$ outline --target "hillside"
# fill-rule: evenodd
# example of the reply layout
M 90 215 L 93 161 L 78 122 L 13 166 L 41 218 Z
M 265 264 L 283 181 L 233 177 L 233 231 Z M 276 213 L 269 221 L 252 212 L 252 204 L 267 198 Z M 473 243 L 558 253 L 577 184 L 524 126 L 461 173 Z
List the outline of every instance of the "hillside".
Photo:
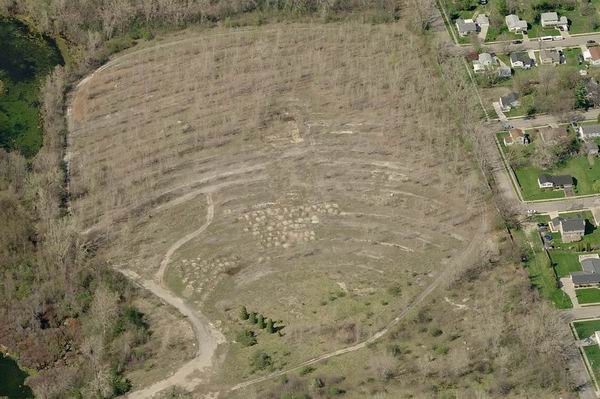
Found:
M 177 306 L 194 324 L 201 348 L 197 358 L 173 378 L 145 389 L 144 395 L 174 384 L 202 392 L 219 392 L 222 397 L 277 397 L 283 391 L 268 384 L 284 381 L 277 375 L 256 389 L 253 379 L 297 367 L 305 361 L 351 347 L 333 374 L 321 376 L 323 387 L 310 375 L 316 365 L 291 372 L 303 378 L 283 389 L 297 395 L 310 391 L 314 397 L 328 397 L 334 389 L 345 390 L 350 398 L 389 392 L 430 395 L 420 383 L 409 387 L 391 381 L 400 374 L 397 355 L 382 380 L 371 381 L 372 370 L 384 370 L 370 350 L 381 336 L 394 340 L 408 328 L 438 337 L 453 323 L 458 335 L 443 335 L 444 342 L 455 342 L 471 323 L 451 318 L 435 306 L 431 316 L 419 308 L 439 286 L 456 296 L 462 284 L 469 285 L 473 301 L 480 301 L 502 272 L 498 269 L 481 271 L 483 286 L 473 285 L 468 270 L 492 259 L 497 266 L 499 248 L 509 248 L 495 229 L 487 187 L 468 151 L 472 138 L 463 129 L 478 118 L 477 104 L 462 79 L 459 63 L 447 59 L 440 70 L 430 40 L 397 24 L 371 26 L 349 23 L 325 25 L 276 25 L 239 31 L 220 30 L 164 40 L 118 57 L 81 82 L 73 93 L 70 111 L 69 161 L 72 211 L 81 231 L 95 245 L 97 257 L 163 297 L 170 290 L 185 301 Z M 508 366 L 496 345 L 484 365 L 467 368 L 468 383 L 436 387 L 456 396 L 475 386 L 495 396 L 528 391 L 547 394 L 565 387 L 562 374 L 549 383 L 536 375 L 526 384 L 518 381 L 527 366 L 522 358 Z M 416 371 L 415 366 L 451 355 L 470 365 L 464 345 L 440 344 L 422 351 L 413 333 L 405 339 L 414 354 L 408 366 L 414 376 L 427 375 L 427 366 Z M 509 273 L 500 301 L 530 301 L 522 273 Z M 562 354 L 527 352 L 529 362 L 559 366 Z M 240 319 L 241 306 L 264 317 L 265 326 Z M 496 366 L 505 368 L 501 387 L 484 375 Z M 507 350 L 524 352 L 526 334 L 516 334 Z M 504 333 L 483 329 L 481 344 Z M 437 371 L 428 379 L 444 381 L 443 371 Z M 530 318 L 525 307 L 515 319 Z M 440 319 L 439 334 L 429 322 Z M 482 311 L 493 312 L 491 301 Z M 276 322 L 269 332 L 268 319 Z

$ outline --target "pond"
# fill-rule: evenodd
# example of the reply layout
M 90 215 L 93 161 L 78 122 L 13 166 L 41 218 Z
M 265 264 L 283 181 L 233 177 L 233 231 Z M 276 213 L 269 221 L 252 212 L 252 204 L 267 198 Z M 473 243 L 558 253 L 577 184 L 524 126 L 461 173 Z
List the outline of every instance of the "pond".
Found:
M 10 150 L 16 149 L 28 158 L 34 156 L 42 145 L 43 139 L 39 114 L 39 103 L 40 87 L 45 76 L 58 64 L 63 64 L 63 59 L 54 41 L 50 38 L 31 31 L 27 25 L 15 19 L 0 17 L 0 147 Z
M 15 361 L 1 353 L 0 354 L 0 397 L 7 397 L 10 399 L 17 399 L 34 398 L 33 394 L 30 388 L 24 384 L 25 379 L 27 378 L 28 374 L 21 370 Z

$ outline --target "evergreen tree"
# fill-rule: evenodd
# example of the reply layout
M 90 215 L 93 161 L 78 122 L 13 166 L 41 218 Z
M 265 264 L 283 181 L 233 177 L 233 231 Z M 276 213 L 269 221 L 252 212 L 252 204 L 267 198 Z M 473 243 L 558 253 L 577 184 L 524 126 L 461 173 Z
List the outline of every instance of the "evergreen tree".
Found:
M 258 313 L 257 319 L 257 323 L 258 327 L 262 329 L 265 328 L 265 323 L 263 315 L 259 314 Z
M 249 315 L 245 306 L 242 306 L 240 310 L 240 316 L 239 316 L 241 320 L 248 320 L 249 316 Z
M 251 312 L 249 315 L 249 319 L 250 323 L 255 324 L 257 323 L 257 319 L 256 314 L 255 312 Z
M 275 332 L 275 328 L 274 325 L 273 320 L 269 318 L 267 321 L 266 328 L 266 329 L 269 334 L 273 334 Z

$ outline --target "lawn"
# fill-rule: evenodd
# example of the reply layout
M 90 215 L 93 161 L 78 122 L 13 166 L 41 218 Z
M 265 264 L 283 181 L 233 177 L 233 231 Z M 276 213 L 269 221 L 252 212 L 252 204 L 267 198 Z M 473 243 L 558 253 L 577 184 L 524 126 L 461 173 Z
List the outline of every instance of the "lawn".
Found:
M 550 252 L 550 256 L 554 265 L 555 270 L 559 278 L 569 276 L 571 272 L 582 271 L 581 266 L 578 259 L 579 254 L 571 252 L 557 250 Z
M 565 197 L 563 191 L 547 191 L 539 189 L 537 180 L 540 174 L 563 175 L 572 175 L 576 180 L 576 184 L 574 191 L 576 195 L 581 195 L 598 194 L 593 189 L 593 182 L 600 179 L 600 162 L 596 162 L 591 166 L 586 156 L 577 156 L 567 160 L 562 166 L 549 170 L 545 170 L 532 166 L 521 167 L 515 170 L 525 200 L 534 200 Z
M 600 319 L 596 320 L 578 321 L 573 322 L 573 326 L 576 332 L 579 339 L 584 339 L 589 337 L 593 335 L 595 331 L 600 331 Z
M 600 289 L 596 288 L 583 288 L 576 290 L 576 295 L 579 303 L 582 304 L 600 303 Z
M 521 106 L 514 108 L 512 108 L 509 112 L 505 112 L 505 114 L 508 118 L 521 116 L 526 115 L 529 108 L 533 106 L 534 102 L 534 98 L 533 94 L 528 94 L 520 98 Z M 520 70 L 518 67 L 515 71 L 515 75 L 520 74 L 527 74 L 534 73 L 533 69 L 531 70 Z M 511 80 L 506 80 L 509 82 Z
M 583 346 L 583 350 L 586 356 L 594 374 L 595 379 L 598 380 L 600 379 L 600 346 L 596 345 Z
M 548 173 L 541 169 L 533 166 L 527 166 L 514 169 L 521 191 L 524 200 L 539 200 L 557 198 L 561 198 L 565 196 L 564 191 L 560 190 L 555 191 L 551 190 L 543 190 L 538 187 L 538 176 L 544 173 Z
M 557 29 L 545 27 L 542 27 L 540 23 L 533 23 L 535 24 L 531 24 L 531 26 L 528 30 L 528 36 L 531 38 L 535 38 L 545 36 L 558 36 L 561 34 L 560 33 Z
M 590 32 L 594 32 L 594 29 L 592 25 L 589 17 L 581 15 L 580 11 L 576 8 L 575 10 L 569 11 L 561 9 L 558 14 L 563 15 L 567 17 L 570 23 L 569 28 L 569 32 L 572 34 L 585 33 Z M 598 8 L 598 5 L 595 6 Z
M 554 272 L 550 260 L 547 256 L 542 246 L 542 243 L 537 231 L 533 231 L 528 238 L 523 233 L 517 234 L 518 238 L 523 239 L 529 246 L 529 242 L 533 248 L 533 253 L 525 264 L 525 267 L 528 273 L 532 285 L 537 288 L 542 296 L 552 301 L 558 309 L 572 308 L 572 304 L 568 295 L 558 288 Z

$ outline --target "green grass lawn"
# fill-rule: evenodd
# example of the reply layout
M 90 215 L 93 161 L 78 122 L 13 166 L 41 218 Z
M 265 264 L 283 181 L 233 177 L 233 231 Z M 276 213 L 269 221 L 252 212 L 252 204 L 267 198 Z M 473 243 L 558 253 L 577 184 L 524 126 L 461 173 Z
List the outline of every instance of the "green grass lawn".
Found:
M 515 172 L 522 190 L 524 199 L 529 200 L 556 198 L 564 197 L 563 191 L 547 191 L 539 189 L 537 180 L 540 174 L 562 175 L 564 174 L 573 176 L 576 180 L 576 185 L 574 191 L 576 195 L 582 195 L 597 194 L 592 187 L 595 180 L 600 180 L 600 162 L 595 162 L 591 166 L 586 156 L 578 156 L 568 159 L 562 166 L 549 170 L 545 170 L 532 166 L 517 168 Z
M 556 29 L 552 28 L 544 27 L 541 26 L 541 23 L 533 23 L 529 29 L 528 30 L 528 36 L 531 38 L 535 38 L 545 36 L 559 36 L 560 32 Z
M 576 290 L 576 295 L 579 303 L 581 304 L 600 303 L 600 289 L 596 288 L 583 288 Z
M 559 15 L 568 17 L 570 23 L 569 28 L 569 33 L 573 34 L 593 32 L 594 30 L 589 17 L 585 16 L 582 16 L 580 11 L 577 7 L 576 9 L 571 11 L 565 10 L 560 10 Z M 597 9 L 600 9 L 597 4 Z M 593 0 L 594 2 L 597 0 Z
M 600 380 L 600 346 L 596 345 L 591 345 L 583 347 L 583 351 L 592 369 L 592 371 L 596 380 Z
M 573 48 L 569 49 L 563 50 L 563 53 L 566 59 L 566 65 L 573 66 L 580 66 L 584 69 L 584 64 L 579 64 L 579 57 L 582 53 L 582 50 L 579 48 Z
M 532 285 L 537 288 L 542 296 L 552 301 L 558 309 L 563 309 L 571 308 L 572 304 L 568 295 L 558 288 L 554 272 L 550 260 L 543 249 L 542 243 L 537 231 L 532 232 L 530 236 L 526 237 L 522 230 L 515 233 L 518 239 L 523 240 L 528 245 L 531 243 L 533 247 L 533 252 L 525 264 L 525 267 L 528 273 Z
M 580 339 L 584 339 L 589 337 L 594 334 L 595 331 L 600 331 L 600 319 L 598 320 L 576 321 L 572 323 L 579 338 Z
M 510 118 L 511 117 L 515 117 L 522 116 L 526 115 L 527 111 L 534 103 L 534 94 L 528 94 L 520 98 L 521 106 L 514 108 L 512 108 L 509 112 L 505 112 L 505 115 Z M 515 71 L 515 75 L 520 74 L 527 74 L 534 73 L 533 69 L 529 70 L 522 70 L 518 68 Z
M 544 173 L 548 173 L 541 169 L 533 166 L 528 166 L 514 169 L 514 171 L 521 189 L 522 195 L 525 200 L 537 200 L 557 198 L 561 198 L 565 196 L 564 192 L 560 190 L 555 191 L 551 190 L 543 190 L 538 187 L 538 177 Z
M 578 259 L 579 254 L 576 253 L 558 250 L 550 251 L 550 256 L 554 265 L 555 270 L 559 278 L 569 276 L 571 272 L 582 271 L 581 266 Z

